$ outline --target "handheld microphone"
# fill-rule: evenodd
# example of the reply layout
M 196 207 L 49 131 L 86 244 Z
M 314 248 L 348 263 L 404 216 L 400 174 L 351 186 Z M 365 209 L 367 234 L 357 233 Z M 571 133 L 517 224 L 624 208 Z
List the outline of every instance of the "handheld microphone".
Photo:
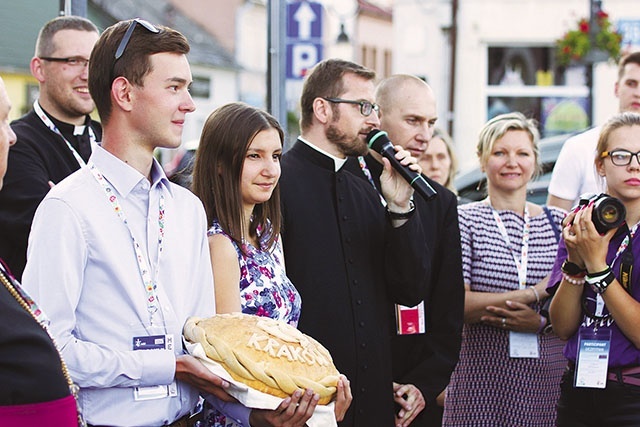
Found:
M 401 174 L 401 175 L 414 189 L 418 193 L 426 200 L 433 199 L 437 194 L 436 190 L 426 181 L 422 175 L 412 170 L 407 166 L 403 165 L 395 156 L 396 152 L 386 132 L 378 129 L 373 129 L 368 134 L 366 138 L 369 147 L 389 160 L 392 167 Z

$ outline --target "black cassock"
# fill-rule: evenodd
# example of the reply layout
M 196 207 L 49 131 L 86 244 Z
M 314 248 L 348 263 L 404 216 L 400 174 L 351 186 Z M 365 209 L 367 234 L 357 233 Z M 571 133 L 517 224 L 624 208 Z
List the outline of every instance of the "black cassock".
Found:
M 424 299 L 428 291 L 428 278 L 430 273 L 429 250 L 418 216 L 414 216 L 398 229 L 392 227 L 378 194 L 371 185 L 344 168 L 335 173 L 334 160 L 298 140 L 283 157 L 280 187 L 284 221 L 282 233 L 287 274 L 302 296 L 302 312 L 298 328 L 315 338 L 328 348 L 338 369 L 350 379 L 353 396 L 353 402 L 341 426 L 393 426 L 393 402 L 389 320 L 390 301 L 412 306 Z
M 414 195 L 417 213 L 420 217 L 423 229 L 431 250 L 431 277 L 429 294 L 425 300 L 425 334 L 405 335 L 392 334 L 391 343 L 394 381 L 403 384 L 412 384 L 418 387 L 426 401 L 427 406 L 412 423 L 410 427 L 426 427 L 441 426 L 442 408 L 438 407 L 435 401 L 438 394 L 448 385 L 450 378 L 459 358 L 464 311 L 464 289 L 462 273 L 462 261 L 457 209 L 457 198 L 453 193 L 431 179 L 424 177 L 438 193 L 437 198 L 427 201 L 417 194 Z M 379 178 L 382 172 L 382 165 L 369 155 L 365 159 L 376 188 L 380 188 Z M 357 159 L 351 159 L 345 166 L 355 174 L 366 180 Z M 390 316 L 392 333 L 396 326 L 395 312 Z

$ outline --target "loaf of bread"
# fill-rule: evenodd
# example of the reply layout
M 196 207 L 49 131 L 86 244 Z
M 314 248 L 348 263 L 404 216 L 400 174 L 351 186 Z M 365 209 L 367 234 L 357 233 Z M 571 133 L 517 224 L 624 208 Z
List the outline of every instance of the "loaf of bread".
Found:
M 319 404 L 328 404 L 335 394 L 339 373 L 333 363 L 330 353 L 317 341 L 288 324 L 273 319 L 239 313 L 219 314 L 209 318 L 191 318 L 186 322 L 183 334 L 188 341 L 201 344 L 208 358 L 218 363 L 230 374 L 233 379 L 259 391 L 279 397 L 286 397 L 292 394 L 298 389 L 311 389 L 320 395 Z

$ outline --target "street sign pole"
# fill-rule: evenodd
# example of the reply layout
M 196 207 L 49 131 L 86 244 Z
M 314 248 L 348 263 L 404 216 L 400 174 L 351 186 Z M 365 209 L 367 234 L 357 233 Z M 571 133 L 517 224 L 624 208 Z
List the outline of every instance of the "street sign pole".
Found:
M 267 102 L 268 110 L 278 121 L 286 133 L 287 130 L 287 112 L 285 94 L 285 82 L 286 56 L 285 54 L 286 0 L 269 0 L 268 5 L 268 31 L 269 35 L 268 39 L 267 86 Z
M 59 5 L 59 16 L 67 16 L 71 15 L 76 16 L 87 17 L 87 0 L 60 0 Z

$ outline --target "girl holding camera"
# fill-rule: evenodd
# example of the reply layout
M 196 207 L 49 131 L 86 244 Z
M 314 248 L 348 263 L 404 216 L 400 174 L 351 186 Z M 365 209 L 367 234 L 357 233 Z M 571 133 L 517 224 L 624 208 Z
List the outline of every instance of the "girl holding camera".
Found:
M 564 353 L 569 362 L 561 383 L 561 394 L 558 405 L 558 426 L 640 426 L 640 254 L 639 227 L 640 219 L 640 114 L 625 111 L 614 116 L 603 126 L 599 139 L 594 163 L 597 173 L 606 180 L 607 194 L 620 200 L 626 210 L 626 221 L 619 227 L 613 227 L 601 235 L 602 224 L 595 224 L 593 218 L 598 218 L 597 205 L 592 202 L 576 207 L 563 221 L 563 236 L 550 280 L 549 293 L 555 293 L 549 310 L 555 333 L 567 342 Z

